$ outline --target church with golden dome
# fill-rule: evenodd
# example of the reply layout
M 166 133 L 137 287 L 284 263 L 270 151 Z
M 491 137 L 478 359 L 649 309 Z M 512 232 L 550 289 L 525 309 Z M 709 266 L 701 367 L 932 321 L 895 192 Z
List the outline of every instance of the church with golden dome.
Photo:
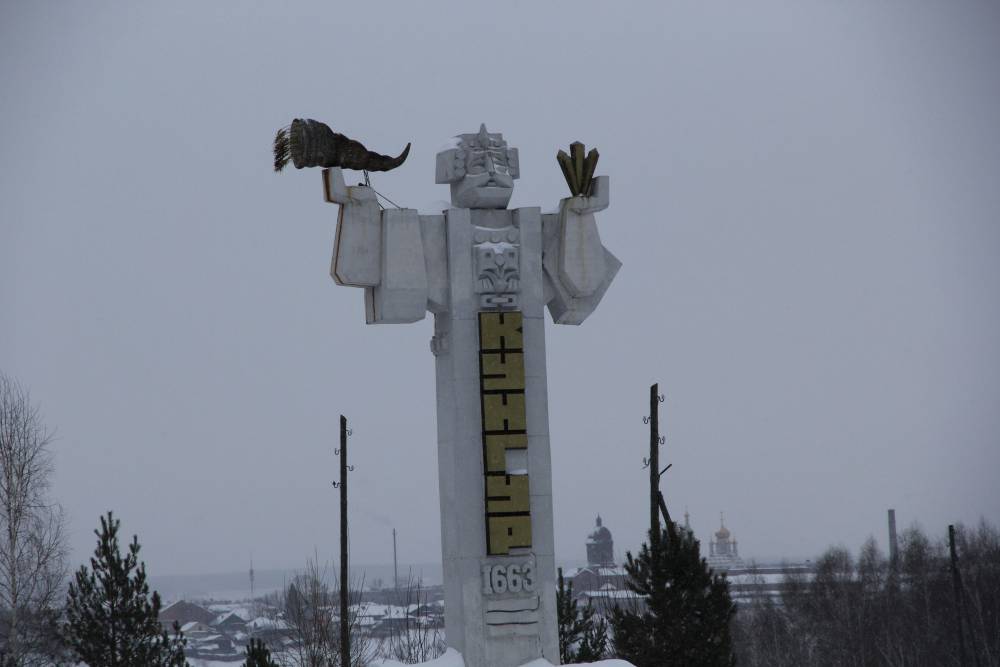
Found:
M 723 515 L 720 511 L 720 529 L 714 533 L 714 539 L 709 542 L 709 554 L 706 559 L 709 567 L 717 571 L 726 571 L 745 567 L 743 560 L 739 557 L 737 541 L 725 524 Z

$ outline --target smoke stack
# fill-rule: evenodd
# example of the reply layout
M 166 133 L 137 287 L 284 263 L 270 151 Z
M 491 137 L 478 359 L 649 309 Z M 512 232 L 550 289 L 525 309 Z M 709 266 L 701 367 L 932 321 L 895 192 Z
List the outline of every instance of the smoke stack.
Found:
M 889 553 L 890 563 L 894 568 L 897 564 L 898 554 L 898 547 L 896 526 L 895 509 L 888 509 L 888 516 L 889 542 Z

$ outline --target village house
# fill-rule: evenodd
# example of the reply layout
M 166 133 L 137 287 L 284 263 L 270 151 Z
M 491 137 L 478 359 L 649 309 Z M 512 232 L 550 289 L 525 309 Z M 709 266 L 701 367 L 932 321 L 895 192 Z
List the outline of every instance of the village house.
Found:
M 191 622 L 198 622 L 209 626 L 217 616 L 202 606 L 183 600 L 179 600 L 161 609 L 158 617 L 161 624 L 168 632 L 172 630 L 174 622 L 182 627 Z

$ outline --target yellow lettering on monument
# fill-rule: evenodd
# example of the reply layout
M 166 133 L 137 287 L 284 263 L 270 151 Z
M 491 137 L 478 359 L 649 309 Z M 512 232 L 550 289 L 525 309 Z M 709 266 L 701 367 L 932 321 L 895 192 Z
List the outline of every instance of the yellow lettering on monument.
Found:
M 523 390 L 525 383 L 523 357 L 523 352 L 481 352 L 482 389 L 486 390 Z
M 487 554 L 492 555 L 507 555 L 512 548 L 531 548 L 531 527 L 529 481 L 527 474 L 507 474 L 507 449 L 527 449 L 525 390 L 522 317 L 520 312 L 479 312 L 480 354 L 480 379 L 486 498 Z
M 486 477 L 487 514 L 522 512 L 530 512 L 528 474 L 518 475 L 490 475 Z
M 523 393 L 517 394 L 507 393 L 503 394 L 483 394 L 482 398 L 484 431 L 488 433 L 495 432 L 522 432 L 526 431 L 525 414 L 525 401 Z
M 484 435 L 486 473 L 503 473 L 506 468 L 506 450 L 511 449 L 527 449 L 527 435 L 522 433 L 504 433 Z
M 480 350 L 485 351 L 490 350 L 513 349 L 520 351 L 523 347 L 522 316 L 520 312 L 490 312 L 480 312 Z
M 529 515 L 507 516 L 487 516 L 487 527 L 490 548 L 489 555 L 507 555 L 511 548 L 531 548 L 531 521 Z

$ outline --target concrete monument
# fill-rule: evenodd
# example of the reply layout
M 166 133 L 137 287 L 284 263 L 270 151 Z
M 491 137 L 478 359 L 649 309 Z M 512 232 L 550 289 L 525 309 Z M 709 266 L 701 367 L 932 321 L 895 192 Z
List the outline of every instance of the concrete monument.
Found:
M 437 155 L 436 182 L 451 186 L 451 208 L 429 216 L 412 209 L 381 209 L 371 187 L 346 186 L 339 166 L 325 169 L 323 179 L 326 201 L 340 205 L 331 275 L 338 284 L 364 288 L 365 319 L 371 324 L 416 322 L 432 312 L 436 321 L 430 347 L 436 358 L 438 451 L 447 644 L 463 654 L 467 667 L 513 667 L 541 657 L 558 664 L 551 472 L 547 404 L 544 308 L 557 324 L 580 324 L 595 310 L 621 264 L 602 244 L 593 215 L 609 206 L 609 178 L 581 171 L 574 191 L 586 193 L 561 200 L 558 212 L 544 215 L 538 207 L 507 209 L 519 171 L 518 150 L 483 125 L 477 133 L 459 135 Z

